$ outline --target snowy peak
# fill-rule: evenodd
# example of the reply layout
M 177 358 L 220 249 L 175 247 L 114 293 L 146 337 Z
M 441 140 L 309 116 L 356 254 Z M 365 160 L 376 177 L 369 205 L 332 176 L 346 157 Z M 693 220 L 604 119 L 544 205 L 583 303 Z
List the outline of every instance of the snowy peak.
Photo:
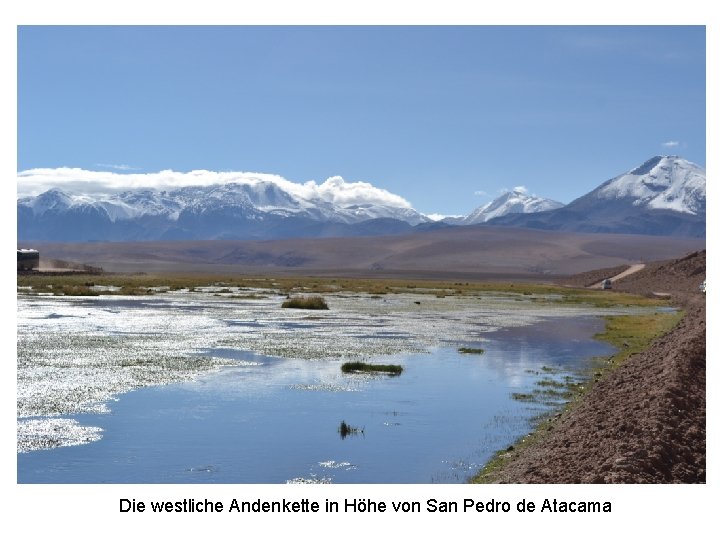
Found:
M 587 196 L 607 201 L 618 200 L 628 200 L 635 206 L 658 210 L 668 210 L 695 215 L 705 214 L 706 188 L 706 173 L 704 168 L 677 156 L 656 156 L 638 167 L 606 182 Z
M 73 198 L 61 190 L 59 189 L 51 189 L 34 198 L 26 199 L 28 203 L 35 213 L 40 214 L 50 211 L 61 211 L 65 210 L 74 204 Z
M 562 203 L 550 199 L 529 195 L 524 187 L 516 187 L 490 202 L 480 207 L 475 210 L 462 220 L 462 223 L 468 225 L 486 222 L 491 219 L 509 214 L 521 213 L 519 214 L 533 213 L 547 210 L 551 210 L 562 207 Z
M 127 211 L 123 214 L 118 213 L 113 219 L 121 219 L 123 215 L 128 219 L 132 217 L 144 215 L 166 215 L 176 217 L 183 206 L 166 192 L 147 189 L 133 191 L 126 191 L 121 193 L 112 201 L 108 201 L 107 204 L 113 204 L 113 202 L 118 206 L 123 208 Z

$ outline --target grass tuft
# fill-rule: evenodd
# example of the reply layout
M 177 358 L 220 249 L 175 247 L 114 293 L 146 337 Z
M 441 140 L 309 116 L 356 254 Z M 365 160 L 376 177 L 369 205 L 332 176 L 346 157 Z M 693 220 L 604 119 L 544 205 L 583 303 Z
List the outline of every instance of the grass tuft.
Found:
M 399 365 L 370 364 L 358 361 L 353 362 L 348 362 L 343 364 L 341 368 L 343 373 L 374 372 L 386 373 L 393 376 L 401 375 L 403 367 Z
M 484 354 L 485 350 L 482 348 L 461 347 L 457 349 L 459 353 L 468 354 Z
M 282 303 L 282 308 L 306 309 L 323 310 L 328 310 L 329 308 L 326 301 L 320 296 L 296 296 L 288 299 Z
M 338 429 L 342 439 L 345 439 L 349 435 L 355 435 L 359 433 L 364 433 L 364 430 L 350 425 L 343 420 L 340 425 Z

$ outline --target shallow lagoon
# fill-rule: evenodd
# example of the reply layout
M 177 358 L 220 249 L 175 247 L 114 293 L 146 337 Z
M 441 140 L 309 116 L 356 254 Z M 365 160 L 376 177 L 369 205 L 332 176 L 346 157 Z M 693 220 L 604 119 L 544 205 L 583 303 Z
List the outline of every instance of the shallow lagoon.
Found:
M 76 298 L 18 297 L 18 482 L 26 483 L 278 483 L 291 482 L 392 483 L 463 482 L 499 449 L 504 448 L 530 429 L 533 418 L 550 410 L 555 398 L 544 403 L 515 401 L 512 393 L 532 393 L 538 380 L 578 375 L 590 357 L 610 354 L 611 348 L 590 338 L 603 327 L 598 315 L 618 312 L 592 308 L 537 305 L 532 298 L 504 295 L 464 298 L 401 294 L 378 297 L 329 295 L 330 312 L 279 309 L 281 295 L 242 301 L 212 291 L 171 293 L 141 298 L 117 297 Z M 340 364 L 349 359 L 402 364 L 406 370 L 399 376 L 341 374 Z M 362 430 L 343 439 L 337 431 L 342 420 Z M 483 347 L 483 355 L 457 353 L 459 346 Z

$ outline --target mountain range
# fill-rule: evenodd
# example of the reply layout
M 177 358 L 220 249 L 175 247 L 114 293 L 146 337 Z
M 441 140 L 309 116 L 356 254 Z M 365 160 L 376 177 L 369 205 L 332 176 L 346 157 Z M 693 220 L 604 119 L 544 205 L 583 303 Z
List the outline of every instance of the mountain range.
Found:
M 140 189 L 100 195 L 74 194 L 55 188 L 35 196 L 17 199 L 18 240 L 59 242 L 235 239 L 276 239 L 281 238 L 367 236 L 410 233 L 459 226 L 479 224 L 583 232 L 604 232 L 705 237 L 706 174 L 703 168 L 677 156 L 656 156 L 640 166 L 603 183 L 598 188 L 566 205 L 529 194 L 523 189 L 516 188 L 461 218 L 448 218 L 437 223 L 408 206 L 389 200 L 345 203 L 317 196 L 302 196 L 268 179 L 249 183 L 233 182 L 207 186 L 190 186 L 168 190 Z
M 490 221 L 493 225 L 580 232 L 630 233 L 639 234 L 702 237 L 706 236 L 706 173 L 702 167 L 676 156 L 655 156 L 638 167 L 605 182 L 587 194 L 558 209 L 526 214 L 506 214 Z
M 338 204 L 319 197 L 305 198 L 289 192 L 271 181 L 261 181 L 246 184 L 230 183 L 207 186 L 190 186 L 167 191 L 145 189 L 98 196 L 69 194 L 55 187 L 35 197 L 22 197 L 17 202 L 19 239 L 62 241 L 125 241 L 215 239 L 265 239 L 291 237 L 316 237 L 370 235 L 405 232 L 431 220 L 411 208 L 371 202 L 360 204 Z

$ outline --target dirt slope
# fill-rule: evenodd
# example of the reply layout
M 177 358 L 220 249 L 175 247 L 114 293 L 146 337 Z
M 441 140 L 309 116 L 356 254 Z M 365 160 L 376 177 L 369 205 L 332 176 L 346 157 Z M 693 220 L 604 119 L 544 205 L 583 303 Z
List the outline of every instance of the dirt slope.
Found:
M 682 303 L 687 295 L 695 295 L 698 291 L 698 287 L 706 278 L 705 268 L 706 264 L 706 250 L 693 252 L 676 260 L 648 263 L 643 271 L 626 277 L 614 284 L 615 290 L 647 295 L 657 292 L 666 292 Z
M 706 475 L 706 378 L 706 323 L 705 296 L 697 291 L 697 284 L 705 278 L 705 252 L 698 252 L 684 258 L 651 265 L 621 282 L 624 290 L 642 293 L 664 288 L 688 313 L 674 330 L 653 342 L 647 350 L 628 359 L 623 365 L 600 380 L 575 408 L 561 416 L 546 437 L 520 455 L 510 457 L 508 464 L 491 479 L 495 482 L 504 483 L 704 483 Z

